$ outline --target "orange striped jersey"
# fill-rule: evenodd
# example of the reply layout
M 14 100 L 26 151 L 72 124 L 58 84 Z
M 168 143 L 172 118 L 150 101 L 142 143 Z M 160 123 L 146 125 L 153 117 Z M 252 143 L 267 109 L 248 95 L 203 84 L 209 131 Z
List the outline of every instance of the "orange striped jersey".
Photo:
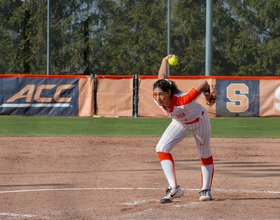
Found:
M 155 98 L 153 98 L 156 104 L 162 109 L 166 116 L 170 118 L 174 119 L 180 123 L 184 124 L 188 124 L 194 122 L 202 113 L 205 109 L 198 103 L 196 101 L 197 97 L 198 99 L 199 94 L 196 89 L 192 88 L 188 93 L 179 92 L 181 93 L 175 94 L 171 97 L 171 110 L 167 111 L 164 107 L 159 105 L 156 101 Z

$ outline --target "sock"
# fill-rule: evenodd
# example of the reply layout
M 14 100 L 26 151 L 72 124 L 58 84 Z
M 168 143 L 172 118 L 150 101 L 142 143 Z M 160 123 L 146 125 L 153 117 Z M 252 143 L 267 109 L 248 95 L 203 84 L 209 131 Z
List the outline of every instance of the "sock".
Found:
M 211 190 L 212 180 L 213 180 L 214 170 L 213 157 L 211 156 L 208 158 L 201 158 L 201 171 L 202 187 L 203 191 L 204 189 L 208 189 Z
M 170 153 L 158 152 L 158 155 L 161 162 L 162 168 L 168 181 L 170 187 L 171 185 L 172 189 L 176 189 L 177 187 L 176 176 L 175 171 L 175 167 L 173 159 L 171 154 Z

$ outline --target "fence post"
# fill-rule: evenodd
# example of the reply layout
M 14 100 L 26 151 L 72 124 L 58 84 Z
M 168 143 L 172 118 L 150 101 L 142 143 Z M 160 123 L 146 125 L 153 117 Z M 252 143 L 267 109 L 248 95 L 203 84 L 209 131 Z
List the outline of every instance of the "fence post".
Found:
M 139 83 L 138 76 L 139 75 L 135 74 L 133 76 L 133 113 L 132 117 L 138 117 L 138 87 Z
M 97 74 L 94 74 L 94 115 L 97 115 Z

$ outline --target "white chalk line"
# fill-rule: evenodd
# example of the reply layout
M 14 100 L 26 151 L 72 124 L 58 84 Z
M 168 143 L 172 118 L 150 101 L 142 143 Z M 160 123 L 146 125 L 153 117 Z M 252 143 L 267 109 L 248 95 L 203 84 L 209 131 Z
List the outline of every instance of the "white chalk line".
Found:
M 0 216 L 4 216 L 17 217 L 22 218 L 22 217 L 26 218 L 31 217 L 29 218 L 36 217 L 36 215 L 28 214 L 21 214 L 7 213 L 0 213 Z
M 46 189 L 37 189 L 21 190 L 1 191 L 0 190 L 0 194 L 16 193 L 33 192 L 56 191 L 75 191 L 94 190 L 165 190 L 165 188 L 144 188 L 140 187 L 136 188 L 128 187 L 121 188 L 111 187 L 113 188 L 108 187 L 104 187 L 102 188 L 64 188 L 50 189 L 52 188 Z M 253 190 L 233 189 L 229 189 L 213 188 L 212 191 L 225 192 L 237 192 L 254 193 L 273 194 L 280 194 L 280 191 L 267 191 Z M 182 188 L 183 190 L 188 191 L 199 191 L 202 189 L 190 189 Z

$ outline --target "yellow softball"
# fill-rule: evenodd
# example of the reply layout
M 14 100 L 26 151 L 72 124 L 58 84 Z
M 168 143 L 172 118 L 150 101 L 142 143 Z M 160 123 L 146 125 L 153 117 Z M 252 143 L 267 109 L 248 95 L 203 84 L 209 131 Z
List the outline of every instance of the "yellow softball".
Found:
M 177 65 L 178 61 L 178 59 L 174 56 L 170 57 L 172 58 L 168 58 L 168 63 L 172 66 L 173 66 Z

